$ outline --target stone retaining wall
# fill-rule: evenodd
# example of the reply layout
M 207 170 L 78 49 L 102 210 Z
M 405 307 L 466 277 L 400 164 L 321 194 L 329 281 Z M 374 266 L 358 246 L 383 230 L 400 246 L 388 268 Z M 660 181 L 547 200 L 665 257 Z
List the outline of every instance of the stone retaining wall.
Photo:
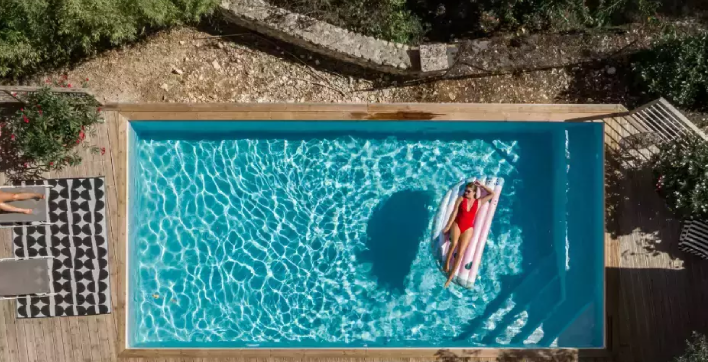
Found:
M 239 25 L 269 36 L 327 56 L 389 73 L 411 75 L 421 72 L 419 50 L 403 44 L 398 44 L 362 35 L 303 15 L 290 12 L 284 9 L 272 6 L 261 0 L 224 0 L 220 7 L 221 11 L 227 19 Z

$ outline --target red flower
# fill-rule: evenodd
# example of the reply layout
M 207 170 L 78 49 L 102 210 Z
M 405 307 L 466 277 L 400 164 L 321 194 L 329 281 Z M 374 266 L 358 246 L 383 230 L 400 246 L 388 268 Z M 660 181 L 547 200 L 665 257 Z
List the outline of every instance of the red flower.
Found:
M 101 112 L 101 107 L 98 107 L 97 110 L 97 112 Z
M 23 112 L 24 112 L 24 108 L 21 108 L 20 111 Z
M 42 109 L 38 110 L 39 115 L 42 115 L 42 110 L 40 110 Z
M 54 165 L 54 162 L 50 162 L 49 165 L 52 166 Z
M 67 87 L 70 88 L 71 88 L 71 84 L 68 84 Z
M 99 150 L 101 151 L 101 155 L 104 155 L 106 151 L 105 147 L 103 147 Z
M 85 139 L 85 134 L 83 130 L 79 132 L 79 142 Z
M 89 81 L 89 80 L 88 76 L 85 80 L 85 81 Z
M 16 137 L 13 133 L 10 138 L 12 138 L 10 139 L 14 141 Z
M 29 165 L 26 161 L 24 164 L 25 169 L 26 168 L 30 167 L 29 166 Z
M 27 116 L 23 114 L 23 119 L 25 123 L 29 123 L 29 120 Z
M 76 143 L 79 144 L 81 141 L 81 139 L 77 139 Z
M 45 81 L 45 83 L 50 83 L 51 82 L 50 78 L 47 78 Z

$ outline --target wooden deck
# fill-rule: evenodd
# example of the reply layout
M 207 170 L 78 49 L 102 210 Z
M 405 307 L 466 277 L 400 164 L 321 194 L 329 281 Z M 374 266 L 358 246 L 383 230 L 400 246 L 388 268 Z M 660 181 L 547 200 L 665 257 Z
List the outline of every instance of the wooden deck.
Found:
M 111 288 L 114 310 L 113 314 L 90 317 L 73 317 L 17 320 L 14 311 L 14 302 L 0 302 L 0 361 L 32 362 L 37 361 L 116 361 L 122 345 L 124 284 L 120 274 L 124 267 L 125 229 L 121 226 L 125 219 L 120 206 L 125 199 L 123 171 L 125 152 L 124 134 L 120 133 L 120 113 L 134 119 L 390 119 L 394 117 L 444 119 L 549 120 L 597 116 L 622 110 L 620 106 L 462 105 L 229 105 L 106 105 L 106 121 L 88 141 L 107 149 L 105 155 L 88 155 L 80 166 L 43 176 L 50 178 L 102 176 L 106 178 L 109 221 Z M 660 199 L 656 196 L 647 170 L 614 168 L 615 156 L 608 156 L 608 176 L 606 194 L 609 212 L 607 223 L 607 290 L 610 346 L 618 361 L 666 361 L 683 349 L 683 340 L 694 330 L 708 331 L 708 264 L 676 250 L 679 224 L 665 213 Z M 487 361 L 504 360 L 604 361 L 609 359 L 600 355 L 580 355 L 574 350 L 537 351 L 495 350 L 480 351 L 465 353 L 469 360 Z M 443 351 L 433 355 L 391 351 L 388 355 L 341 352 L 336 360 L 341 361 L 367 357 L 368 361 L 387 361 L 460 360 L 457 351 Z M 121 361 L 240 361 L 244 358 L 217 359 L 191 353 L 179 353 L 168 358 L 125 358 Z M 280 352 L 272 351 L 267 357 L 287 357 L 299 360 L 334 360 L 305 355 L 303 351 Z M 0 257 L 11 257 L 10 230 L 0 230 Z M 0 174 L 0 185 L 8 182 Z

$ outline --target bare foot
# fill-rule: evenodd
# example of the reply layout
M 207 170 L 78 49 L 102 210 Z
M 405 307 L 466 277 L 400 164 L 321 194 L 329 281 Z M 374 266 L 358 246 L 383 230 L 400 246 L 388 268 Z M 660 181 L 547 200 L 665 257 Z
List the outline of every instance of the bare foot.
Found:
M 445 284 L 444 283 L 444 288 L 448 288 L 450 283 L 451 283 L 451 280 L 447 280 Z
M 43 194 L 39 194 L 41 195 L 37 198 L 40 199 L 45 199 L 45 195 Z
M 21 212 L 28 215 L 30 215 L 32 214 L 32 210 L 30 209 L 26 209 Z

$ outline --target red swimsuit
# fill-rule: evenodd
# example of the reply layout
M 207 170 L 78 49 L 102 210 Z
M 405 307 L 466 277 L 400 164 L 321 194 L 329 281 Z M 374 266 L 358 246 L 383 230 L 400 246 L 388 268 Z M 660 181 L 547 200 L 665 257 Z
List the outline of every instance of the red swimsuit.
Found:
M 478 208 L 478 200 L 474 198 L 474 202 L 469 212 L 467 207 L 468 201 L 467 197 L 462 199 L 464 200 L 460 203 L 457 215 L 455 220 L 460 230 L 461 235 L 467 230 L 473 227 L 476 215 Z

